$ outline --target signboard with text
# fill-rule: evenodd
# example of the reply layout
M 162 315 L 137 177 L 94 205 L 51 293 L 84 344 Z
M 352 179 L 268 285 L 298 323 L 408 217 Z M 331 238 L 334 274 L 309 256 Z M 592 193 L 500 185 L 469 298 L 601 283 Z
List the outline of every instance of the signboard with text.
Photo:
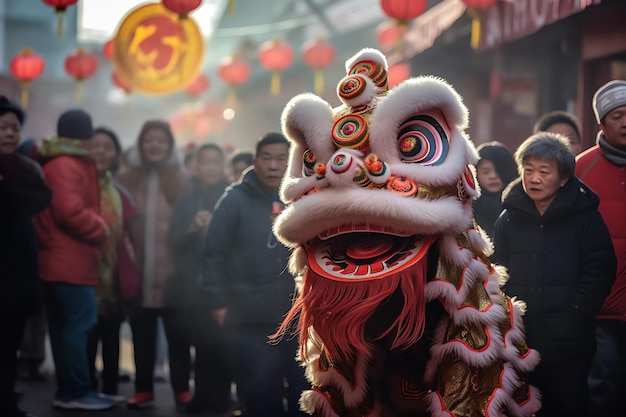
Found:
M 484 50 L 530 35 L 545 26 L 579 12 L 590 6 L 600 4 L 602 0 L 514 0 L 510 1 L 502 1 L 488 9 L 481 15 L 480 20 L 481 31 L 477 49 Z

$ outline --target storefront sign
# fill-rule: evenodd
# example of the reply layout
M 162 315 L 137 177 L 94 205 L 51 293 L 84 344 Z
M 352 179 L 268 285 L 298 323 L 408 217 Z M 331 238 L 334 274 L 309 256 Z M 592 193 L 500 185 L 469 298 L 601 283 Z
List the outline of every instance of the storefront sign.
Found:
M 389 58 L 389 62 L 393 64 L 407 59 L 420 53 L 432 47 L 434 43 L 441 33 L 451 27 L 453 23 L 461 17 L 467 8 L 461 0 L 444 0 L 434 6 L 415 19 L 411 22 L 404 37 L 404 49 L 401 54 L 397 54 Z
M 477 50 L 484 50 L 529 35 L 550 24 L 582 11 L 587 7 L 601 3 L 601 0 L 510 0 L 501 2 L 485 11 L 480 18 L 481 22 L 481 32 Z

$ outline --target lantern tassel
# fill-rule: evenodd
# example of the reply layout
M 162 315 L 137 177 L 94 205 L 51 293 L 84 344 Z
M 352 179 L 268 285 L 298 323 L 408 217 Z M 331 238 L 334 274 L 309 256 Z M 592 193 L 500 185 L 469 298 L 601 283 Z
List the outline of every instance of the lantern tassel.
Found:
M 316 93 L 319 94 L 323 92 L 324 86 L 324 77 L 322 69 L 317 68 L 319 69 L 315 69 L 314 74 L 314 88 Z
M 81 104 L 82 100 L 82 80 L 77 80 L 75 94 L 75 100 L 76 104 Z
M 271 91 L 272 95 L 277 96 L 280 92 L 280 73 L 275 71 L 272 75 L 271 82 Z
M 476 49 L 478 46 L 480 41 L 481 31 L 481 24 L 480 19 L 478 16 L 474 16 L 472 20 L 471 29 L 471 45 L 472 49 Z
M 62 37 L 63 29 L 63 22 L 64 12 L 62 11 L 58 11 L 57 14 L 57 21 L 58 19 L 57 26 L 57 38 L 59 41 Z
M 228 7 L 228 16 L 231 17 L 234 15 L 235 4 L 235 0 L 229 0 Z
M 23 108 L 27 108 L 29 103 L 29 90 L 28 92 L 29 83 L 28 81 L 25 81 L 21 82 L 21 104 Z
M 237 100 L 236 95 L 236 90 L 234 86 L 229 86 L 227 96 L 227 102 L 231 107 L 234 106 Z

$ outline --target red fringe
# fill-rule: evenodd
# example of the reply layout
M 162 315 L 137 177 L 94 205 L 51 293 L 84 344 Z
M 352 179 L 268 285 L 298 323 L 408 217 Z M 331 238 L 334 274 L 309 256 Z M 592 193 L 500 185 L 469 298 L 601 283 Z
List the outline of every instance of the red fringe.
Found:
M 334 281 L 321 276 L 309 269 L 304 277 L 302 292 L 295 302 L 276 334 L 271 337 L 277 339 L 290 329 L 293 322 L 298 318 L 299 322 L 301 357 L 306 362 L 306 346 L 310 336 L 309 329 L 313 328 L 323 346 L 330 361 L 350 361 L 357 354 L 368 356 L 371 349 L 365 334 L 365 326 L 378 307 L 400 287 L 404 300 L 401 311 L 392 324 L 377 338 L 382 338 L 390 334 L 395 333 L 391 348 L 406 348 L 416 343 L 423 335 L 425 324 L 425 306 L 424 287 L 426 280 L 426 260 L 424 259 L 413 266 L 397 274 L 377 280 L 349 282 Z

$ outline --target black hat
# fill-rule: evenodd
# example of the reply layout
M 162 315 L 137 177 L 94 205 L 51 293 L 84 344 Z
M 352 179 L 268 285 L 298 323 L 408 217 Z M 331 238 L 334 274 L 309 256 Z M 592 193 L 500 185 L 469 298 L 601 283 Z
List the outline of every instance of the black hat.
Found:
M 57 124 L 57 136 L 70 139 L 80 139 L 84 140 L 93 138 L 94 133 L 91 116 L 86 112 L 80 109 L 71 109 L 63 113 L 59 118 Z
M 25 117 L 24 111 L 20 105 L 10 100 L 2 94 L 0 97 L 0 115 L 8 113 L 14 113 L 18 119 L 21 125 L 23 125 Z

